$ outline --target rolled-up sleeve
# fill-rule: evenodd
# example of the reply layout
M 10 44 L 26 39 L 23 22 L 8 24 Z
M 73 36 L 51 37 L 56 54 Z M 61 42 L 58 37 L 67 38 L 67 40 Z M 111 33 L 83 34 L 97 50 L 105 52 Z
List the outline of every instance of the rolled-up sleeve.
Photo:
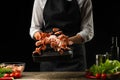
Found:
M 34 2 L 32 14 L 31 24 L 30 28 L 30 32 L 29 32 L 32 39 L 34 34 L 34 33 L 38 31 L 41 31 L 42 26 L 43 22 L 43 11 L 41 7 L 40 0 L 35 0 Z
M 80 4 L 81 18 L 82 19 L 81 24 L 81 28 L 82 30 L 76 35 L 80 35 L 84 40 L 84 42 L 88 42 L 89 41 L 93 38 L 94 34 L 94 30 L 93 17 L 92 4 L 91 0 L 83 0 L 83 4 L 82 2 L 80 2 L 82 0 L 77 0 L 79 1 L 78 3 Z M 82 3 L 82 6 L 81 4 Z

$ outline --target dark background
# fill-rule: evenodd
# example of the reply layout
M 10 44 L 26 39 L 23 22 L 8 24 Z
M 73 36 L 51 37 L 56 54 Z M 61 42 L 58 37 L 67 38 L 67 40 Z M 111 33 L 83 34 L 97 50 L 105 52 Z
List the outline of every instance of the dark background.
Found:
M 35 43 L 34 40 L 32 40 L 29 34 L 29 29 L 31 21 L 32 9 L 34 0 L 23 0 L 9 1 L 10 0 L 3 2 L 0 3 L 4 5 L 1 6 L 1 15 L 0 38 L 0 62 L 17 61 L 24 62 L 26 63 L 26 67 L 25 70 L 28 71 L 39 71 L 39 64 L 32 61 L 32 52 L 34 49 L 35 48 L 34 43 Z M 120 31 L 119 32 L 120 23 L 120 6 L 118 1 L 114 0 L 115 1 L 105 0 L 106 2 L 101 1 L 103 0 L 92 0 L 93 4 L 93 9 L 94 25 L 94 29 L 95 35 L 93 39 L 89 42 L 86 43 L 87 58 L 88 68 L 95 63 L 95 54 L 99 54 L 99 53 L 103 54 L 109 49 L 111 42 L 111 37 L 114 36 L 118 36 L 119 39 L 120 35 L 119 37 Z M 119 41 L 120 43 L 120 40 Z

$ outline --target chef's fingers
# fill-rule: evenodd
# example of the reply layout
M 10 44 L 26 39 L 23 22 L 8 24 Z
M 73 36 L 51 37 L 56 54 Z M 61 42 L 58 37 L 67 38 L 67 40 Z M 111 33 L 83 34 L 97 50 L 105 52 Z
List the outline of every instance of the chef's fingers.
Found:
M 71 41 L 75 44 L 80 44 L 85 40 L 79 35 L 74 35 L 76 36 L 69 37 L 69 41 Z
M 35 32 L 34 36 L 35 40 L 40 40 L 41 38 L 40 32 Z

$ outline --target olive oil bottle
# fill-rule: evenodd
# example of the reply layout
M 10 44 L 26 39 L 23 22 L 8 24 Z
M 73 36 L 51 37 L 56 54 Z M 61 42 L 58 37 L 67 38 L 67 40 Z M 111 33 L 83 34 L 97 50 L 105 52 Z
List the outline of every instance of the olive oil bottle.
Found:
M 110 49 L 111 59 L 114 60 L 120 60 L 119 57 L 120 59 L 119 54 L 119 50 L 118 41 L 118 37 L 114 36 L 112 38 L 112 42 L 111 40 L 112 44 Z

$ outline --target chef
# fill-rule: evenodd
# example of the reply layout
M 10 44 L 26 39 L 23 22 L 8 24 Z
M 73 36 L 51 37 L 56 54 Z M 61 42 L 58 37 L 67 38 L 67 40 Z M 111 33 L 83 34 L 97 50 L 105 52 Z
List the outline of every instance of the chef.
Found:
M 30 29 L 30 35 L 32 39 L 40 40 L 40 32 L 46 32 L 50 31 L 55 27 L 60 29 L 65 35 L 69 36 L 69 40 L 73 42 L 73 45 L 71 45 L 72 49 L 73 56 L 70 60 L 56 61 L 52 61 L 40 62 L 40 71 L 83 71 L 85 70 L 87 66 L 86 59 L 85 47 L 85 43 L 89 41 L 93 38 L 94 34 L 93 23 L 93 19 L 92 4 L 91 0 L 35 0 L 34 2 L 32 16 L 31 24 Z M 52 55 L 52 52 L 51 53 Z

